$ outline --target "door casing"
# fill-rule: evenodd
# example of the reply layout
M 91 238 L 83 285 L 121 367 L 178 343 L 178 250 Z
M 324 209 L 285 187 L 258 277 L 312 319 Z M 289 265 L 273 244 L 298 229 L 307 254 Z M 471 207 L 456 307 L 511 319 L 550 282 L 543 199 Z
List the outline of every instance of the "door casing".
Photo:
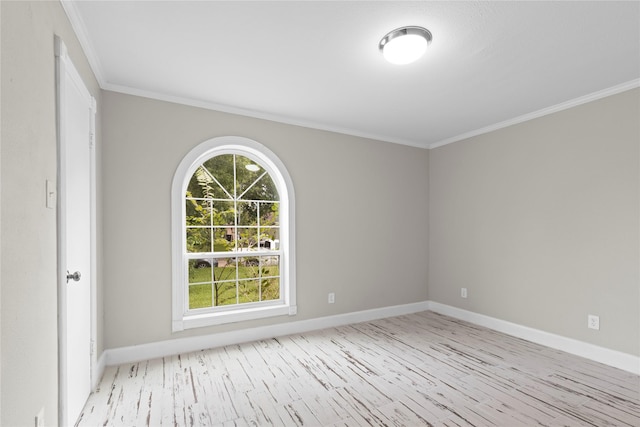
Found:
M 65 171 L 70 166 L 66 164 L 67 140 L 67 122 L 70 118 L 66 112 L 68 84 L 72 84 L 81 95 L 89 110 L 89 134 L 86 139 L 89 146 L 89 231 L 88 229 L 90 246 L 89 269 L 85 274 L 89 277 L 89 283 L 82 284 L 90 287 L 89 309 L 90 337 L 85 349 L 89 355 L 89 372 L 85 373 L 89 379 L 89 391 L 95 387 L 98 383 L 96 344 L 97 327 L 96 314 L 97 309 L 96 294 L 96 168 L 95 141 L 95 124 L 96 102 L 87 89 L 69 57 L 64 42 L 56 35 L 55 40 L 56 73 L 57 113 L 58 169 L 57 186 L 58 280 L 58 316 L 59 398 L 58 419 L 61 426 L 73 424 L 76 419 L 68 419 L 80 414 L 69 414 L 68 387 L 68 378 L 72 373 L 67 364 L 69 357 L 67 353 L 68 332 L 67 317 L 68 310 L 67 301 L 67 263 L 67 220 L 70 215 L 67 211 L 67 185 Z

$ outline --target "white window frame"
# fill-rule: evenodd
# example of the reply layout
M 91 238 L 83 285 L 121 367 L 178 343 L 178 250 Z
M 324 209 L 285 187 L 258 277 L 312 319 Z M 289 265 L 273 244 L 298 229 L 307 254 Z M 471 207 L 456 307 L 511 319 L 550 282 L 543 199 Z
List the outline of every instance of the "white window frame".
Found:
M 210 139 L 193 148 L 182 160 L 177 169 L 173 178 L 171 199 L 172 213 L 172 332 L 181 331 L 187 329 L 285 315 L 295 315 L 297 311 L 296 303 L 295 260 L 295 204 L 293 183 L 284 165 L 274 153 L 260 143 L 247 138 L 235 136 L 224 136 Z M 237 154 L 254 160 L 268 172 L 276 187 L 280 198 L 280 250 L 281 254 L 280 281 L 280 300 L 258 305 L 248 305 L 242 304 L 224 307 L 224 309 L 204 313 L 188 309 L 188 273 L 186 245 L 186 213 L 185 194 L 188 184 L 196 169 L 206 160 L 221 154 Z

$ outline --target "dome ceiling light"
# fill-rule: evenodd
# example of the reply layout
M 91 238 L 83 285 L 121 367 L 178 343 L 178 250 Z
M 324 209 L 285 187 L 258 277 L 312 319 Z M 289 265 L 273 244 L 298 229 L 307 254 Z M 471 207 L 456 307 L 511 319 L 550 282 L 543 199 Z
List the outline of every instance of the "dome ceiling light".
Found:
M 394 30 L 385 35 L 379 42 L 379 48 L 386 60 L 390 63 L 400 65 L 412 63 L 421 57 L 425 52 L 432 39 L 432 35 L 430 31 L 422 27 L 414 26 L 406 26 Z

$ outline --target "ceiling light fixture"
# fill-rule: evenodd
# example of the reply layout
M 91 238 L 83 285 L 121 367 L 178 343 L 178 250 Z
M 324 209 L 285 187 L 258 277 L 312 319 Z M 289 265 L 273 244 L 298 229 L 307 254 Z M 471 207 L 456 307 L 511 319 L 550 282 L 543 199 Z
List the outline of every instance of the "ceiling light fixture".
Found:
M 381 39 L 379 43 L 379 48 L 386 60 L 391 63 L 400 65 L 412 63 L 421 57 L 425 52 L 432 39 L 432 35 L 430 31 L 422 27 L 414 26 L 409 26 L 396 29 L 390 32 Z

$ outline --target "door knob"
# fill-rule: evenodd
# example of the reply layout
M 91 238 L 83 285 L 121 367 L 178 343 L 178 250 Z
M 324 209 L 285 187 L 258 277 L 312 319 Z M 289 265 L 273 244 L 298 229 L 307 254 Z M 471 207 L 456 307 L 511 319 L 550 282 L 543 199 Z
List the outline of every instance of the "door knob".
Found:
M 78 271 L 72 274 L 67 271 L 67 277 L 66 275 L 67 281 L 68 284 L 69 280 L 78 281 L 81 279 L 81 273 Z

